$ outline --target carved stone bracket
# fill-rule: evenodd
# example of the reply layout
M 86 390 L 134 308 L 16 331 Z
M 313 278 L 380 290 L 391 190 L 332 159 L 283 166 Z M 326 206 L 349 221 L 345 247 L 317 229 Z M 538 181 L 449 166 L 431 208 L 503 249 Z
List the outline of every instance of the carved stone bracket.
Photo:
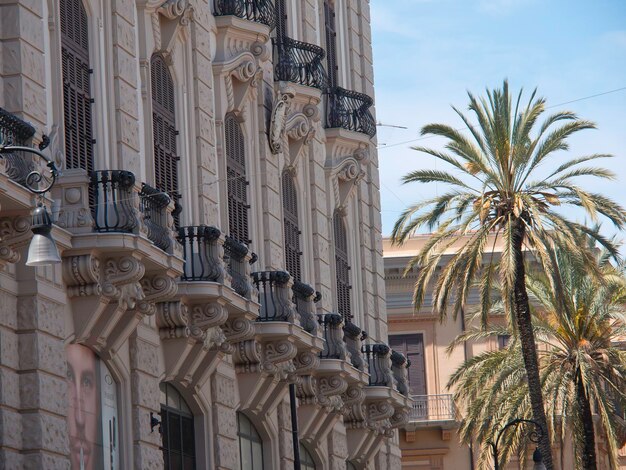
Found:
M 364 404 L 365 394 L 362 384 L 352 384 L 346 390 L 342 397 L 344 405 L 343 411 L 346 427 L 351 428 L 364 428 L 367 424 L 367 412 Z
M 226 112 L 232 112 L 240 116 L 243 114 L 246 103 L 250 100 L 254 100 L 256 96 L 256 87 L 262 76 L 262 71 L 258 63 L 259 57 L 248 51 L 244 51 L 233 57 L 229 58 L 227 61 L 220 63 L 214 63 L 214 73 L 224 76 L 224 83 L 227 101 L 227 107 Z
M 297 355 L 297 348 L 295 344 L 287 340 L 275 340 L 263 344 L 263 356 L 262 369 L 266 372 L 272 374 L 282 380 L 294 380 L 296 368 L 292 360 Z
M 295 93 L 291 87 L 281 87 L 281 89 L 278 93 L 274 103 L 271 115 L 269 133 L 269 143 L 272 154 L 279 154 L 283 149 L 287 120 L 291 102 L 295 95 Z
M 327 160 L 326 165 L 327 170 L 330 174 L 331 181 L 337 209 L 341 211 L 345 210 L 348 201 L 361 180 L 365 177 L 365 172 L 360 161 L 353 156 L 350 156 L 338 159 L 331 159 Z
M 18 250 L 22 247 L 28 244 L 32 236 L 30 230 L 31 224 L 31 220 L 29 216 L 17 216 L 19 217 L 5 218 L 0 219 L 0 263 L 16 263 L 20 258 L 20 254 Z

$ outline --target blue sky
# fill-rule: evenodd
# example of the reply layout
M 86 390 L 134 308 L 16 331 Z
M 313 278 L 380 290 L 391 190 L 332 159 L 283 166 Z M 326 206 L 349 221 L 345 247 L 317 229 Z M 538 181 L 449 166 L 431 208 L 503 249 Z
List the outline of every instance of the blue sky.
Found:
M 395 144 L 420 137 L 419 130 L 425 123 L 442 122 L 458 127 L 463 126 L 449 105 L 465 109 L 467 104 L 466 90 L 482 95 L 485 88 L 497 86 L 507 77 L 513 90 L 523 87 L 529 92 L 536 87 L 550 106 L 626 87 L 626 0 L 371 0 L 371 8 L 377 119 L 384 124 L 407 126 L 407 130 L 378 127 L 378 137 L 384 235 L 389 234 L 400 211 L 410 203 L 433 195 L 444 188 L 433 185 L 400 185 L 401 176 L 415 168 L 435 168 L 434 159 L 409 149 L 410 144 Z M 585 188 L 601 191 L 626 207 L 626 89 L 617 92 L 558 106 L 575 112 L 582 118 L 597 122 L 598 129 L 583 132 L 571 140 L 570 154 L 574 156 L 596 153 L 611 153 L 617 157 L 601 163 L 617 173 L 618 180 L 606 183 L 585 182 Z M 441 146 L 441 140 L 431 138 L 414 143 L 437 148 Z

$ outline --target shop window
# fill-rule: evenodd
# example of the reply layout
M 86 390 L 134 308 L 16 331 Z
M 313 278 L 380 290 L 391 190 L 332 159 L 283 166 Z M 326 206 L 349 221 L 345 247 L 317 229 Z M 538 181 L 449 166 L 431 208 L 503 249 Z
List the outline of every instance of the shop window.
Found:
M 115 470 L 120 468 L 119 457 L 119 427 L 117 397 L 117 386 L 108 368 L 90 348 L 77 344 L 68 344 L 66 348 L 68 399 L 67 421 L 68 425 L 70 449 L 70 462 L 72 470 L 91 469 Z
M 161 425 L 164 466 L 165 470 L 195 470 L 195 443 L 194 420 L 191 410 L 178 390 L 168 383 L 160 383 L 161 395 Z
M 260 435 L 250 419 L 242 413 L 238 411 L 237 415 L 238 419 L 238 432 L 240 451 L 240 458 L 241 470 L 264 470 L 263 453 L 263 443 Z

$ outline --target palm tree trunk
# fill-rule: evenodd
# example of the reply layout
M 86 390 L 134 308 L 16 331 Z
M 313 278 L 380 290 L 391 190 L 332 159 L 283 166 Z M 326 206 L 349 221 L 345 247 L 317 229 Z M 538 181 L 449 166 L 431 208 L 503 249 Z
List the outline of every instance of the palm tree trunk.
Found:
M 584 470 L 597 470 L 595 443 L 595 438 L 592 411 L 590 403 L 579 370 L 576 375 L 576 399 L 582 420 L 584 437 L 583 447 L 582 462 Z
M 540 424 L 544 431 L 543 435 L 539 442 L 539 446 L 546 469 L 550 470 L 554 469 L 548 430 L 539 371 L 539 367 L 528 296 L 525 283 L 525 269 L 523 253 L 523 243 L 525 235 L 525 226 L 521 220 L 516 220 L 513 230 L 513 247 L 515 259 L 515 272 L 513 305 L 521 343 L 524 362 L 527 376 L 529 393 L 534 420 Z

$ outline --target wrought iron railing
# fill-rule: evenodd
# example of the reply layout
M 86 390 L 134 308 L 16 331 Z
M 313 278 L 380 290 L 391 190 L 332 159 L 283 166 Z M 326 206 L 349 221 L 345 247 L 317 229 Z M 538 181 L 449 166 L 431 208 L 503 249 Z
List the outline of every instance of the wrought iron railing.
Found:
M 273 0 L 214 0 L 215 12 L 215 16 L 223 16 L 232 15 L 250 21 L 267 25 L 273 30 L 276 25 L 276 12 Z
M 395 387 L 398 392 L 406 396 L 409 394 L 408 377 L 408 368 L 410 363 L 403 354 L 392 350 L 391 357 L 391 366 Z
M 223 283 L 225 276 L 225 266 L 223 256 L 223 245 L 220 239 L 221 232 L 218 228 L 204 225 L 198 226 L 187 226 L 179 228 L 177 238 L 183 249 L 183 257 L 185 261 L 183 274 L 180 278 L 184 281 L 199 281 L 218 282 Z
M 367 363 L 363 356 L 362 343 L 367 337 L 367 333 L 353 323 L 350 322 L 345 324 L 343 328 L 344 334 L 344 340 L 351 358 L 351 362 L 354 367 L 365 372 L 367 371 Z
M 117 170 L 100 170 L 90 172 L 90 190 L 92 206 L 92 214 L 95 230 L 99 232 L 119 232 L 132 233 L 138 224 L 135 208 L 136 194 L 133 189 L 135 182 L 135 176 L 131 171 Z
M 337 314 L 318 314 L 318 319 L 321 329 L 322 336 L 325 341 L 324 344 L 324 348 L 320 353 L 320 357 L 323 359 L 341 359 L 345 360 L 348 356 L 346 344 L 343 338 L 343 319 L 341 315 Z
M 411 396 L 412 400 L 412 408 L 410 414 L 409 421 L 416 422 L 443 421 L 452 421 L 456 419 L 456 410 L 452 394 L 440 394 L 438 395 L 415 395 Z
M 171 233 L 168 224 L 168 217 L 167 208 L 172 200 L 168 194 L 157 189 L 145 183 L 143 183 L 139 193 L 140 201 L 140 210 L 143 215 L 144 224 L 147 230 L 148 238 L 158 247 L 165 251 L 170 247 L 171 241 Z
M 326 106 L 326 128 L 341 128 L 366 134 L 372 138 L 376 133 L 376 124 L 374 118 L 371 113 L 370 109 L 373 104 L 372 98 L 367 95 L 339 87 L 333 87 L 328 90 Z
M 279 81 L 286 81 L 317 88 L 324 90 L 328 85 L 328 78 L 323 66 L 323 60 L 325 56 L 325 51 L 319 46 L 295 40 L 288 37 L 279 38 L 274 41 L 275 60 L 275 79 Z
M 295 305 L 292 303 L 290 284 L 291 277 L 289 273 L 285 271 L 262 271 L 252 273 L 253 282 L 259 293 L 260 312 L 258 320 L 263 322 L 274 321 L 288 322 L 293 323 L 296 317 Z
M 249 249 L 244 243 L 240 242 L 229 236 L 226 235 L 224 245 L 224 259 L 227 270 L 231 277 L 231 286 L 237 294 L 249 299 L 252 297 L 253 289 L 251 282 L 251 270 L 250 266 L 256 262 L 258 256 L 254 253 L 249 253 Z
M 0 108 L 0 145 L 10 145 L 23 146 L 35 135 L 35 128 L 26 122 L 4 109 Z M 12 151 L 3 153 L 2 156 L 5 162 L 5 170 L 8 177 L 22 186 L 26 186 L 26 180 L 28 176 L 34 169 L 34 164 L 30 154 L 24 152 Z
M 388 345 L 384 344 L 365 344 L 363 349 L 369 369 L 369 386 L 393 386 L 393 382 L 390 358 L 391 351 Z
M 308 332 L 315 336 L 317 335 L 319 326 L 317 318 L 315 314 L 315 306 L 314 304 L 321 300 L 321 293 L 315 291 L 313 287 L 305 283 L 298 281 L 294 281 L 292 288 L 293 294 L 293 301 L 299 316 L 301 326 Z

